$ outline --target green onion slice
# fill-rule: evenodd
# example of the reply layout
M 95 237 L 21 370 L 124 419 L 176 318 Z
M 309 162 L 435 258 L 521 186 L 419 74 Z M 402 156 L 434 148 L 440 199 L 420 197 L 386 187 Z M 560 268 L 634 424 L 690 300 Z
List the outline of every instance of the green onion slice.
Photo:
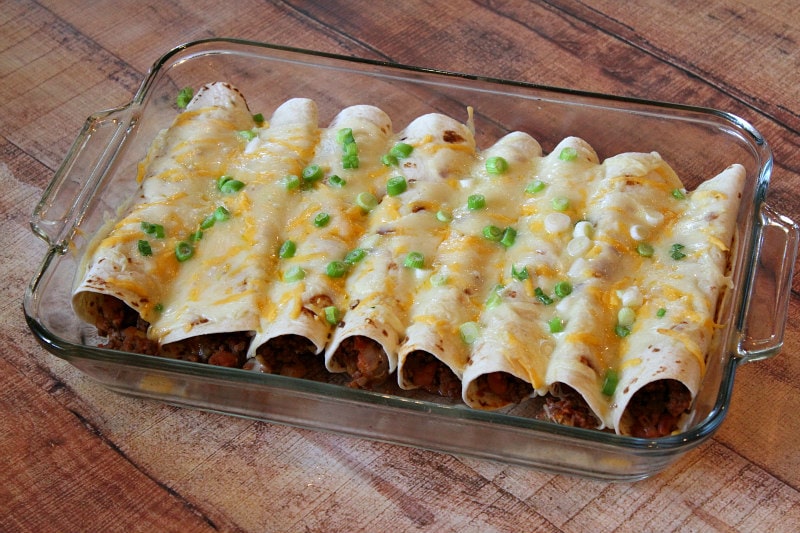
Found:
M 344 259 L 344 262 L 350 265 L 356 264 L 365 258 L 367 254 L 366 250 L 361 248 L 357 248 L 347 253 Z
M 480 334 L 480 329 L 479 325 L 475 322 L 465 322 L 459 326 L 459 333 L 462 340 L 465 344 L 471 345 L 479 338 Z
M 216 221 L 225 221 L 231 218 L 231 214 L 229 210 L 223 206 L 219 206 L 214 210 L 213 216 Z
M 552 199 L 551 204 L 553 209 L 560 212 L 567 210 L 569 207 L 570 203 L 568 198 L 561 196 Z
M 187 106 L 193 97 L 194 93 L 192 87 L 185 87 L 180 90 L 176 98 L 176 103 L 178 107 L 182 109 L 187 107 Z
M 671 194 L 675 199 L 682 200 L 686 198 L 686 196 L 684 192 L 680 189 L 672 189 Z
M 208 229 L 214 226 L 216 219 L 215 212 L 205 217 L 203 221 L 200 224 L 200 229 L 203 230 Z
M 525 193 L 532 195 L 540 192 L 545 189 L 546 183 L 542 181 L 537 179 L 538 180 L 534 180 L 527 185 L 525 189 Z
M 526 266 L 523 265 L 521 266 L 512 265 L 511 270 L 511 276 L 519 281 L 524 281 L 529 279 L 529 272 Z
M 539 301 L 545 305 L 549 305 L 553 303 L 553 299 L 545 293 L 539 286 L 534 289 L 534 294 Z
M 670 251 L 670 257 L 674 259 L 674 260 L 678 260 L 682 259 L 686 257 L 686 254 L 682 251 L 685 247 L 683 244 L 676 243 L 671 246 Z
M 344 145 L 348 144 L 355 143 L 355 140 L 353 134 L 352 128 L 341 128 L 337 133 L 337 140 L 340 144 Z
M 617 324 L 615 327 L 615 333 L 618 337 L 622 338 L 626 337 L 630 335 L 631 331 L 630 327 L 625 325 Z
M 333 186 L 340 188 L 344 187 L 347 183 L 344 179 L 339 176 L 334 174 L 335 175 L 331 175 L 328 179 L 328 183 Z
M 142 220 L 141 225 L 142 230 L 148 235 L 158 238 L 165 238 L 165 233 L 163 225 L 146 222 Z
M 327 226 L 329 223 L 331 218 L 329 214 L 324 212 L 319 212 L 315 217 L 313 221 L 314 226 L 320 228 Z
M 189 236 L 189 240 L 192 242 L 196 242 L 202 239 L 204 233 L 203 233 L 202 229 L 199 229 Z
M 446 223 L 451 221 L 452 219 L 452 214 L 445 210 L 439 210 L 436 214 L 436 218 L 441 222 L 442 222 Z
M 359 168 L 359 159 L 357 155 L 351 155 L 345 154 L 342 158 L 342 165 L 343 169 L 355 169 Z
M 139 253 L 143 256 L 152 256 L 152 249 L 150 243 L 146 240 L 139 240 L 137 244 L 138 249 Z
M 473 210 L 478 210 L 482 209 L 486 207 L 486 199 L 484 195 L 480 194 L 473 194 L 468 197 L 467 205 L 468 209 Z
M 503 232 L 500 242 L 503 246 L 507 248 L 513 245 L 515 241 L 517 235 L 517 231 L 511 227 L 507 227 Z
M 413 146 L 409 144 L 401 142 L 397 142 L 390 150 L 389 155 L 393 156 L 398 159 L 401 159 L 409 157 L 413 150 Z
M 285 282 L 294 282 L 299 281 L 305 278 L 305 271 L 302 267 L 298 266 L 292 266 L 285 272 L 283 278 Z
M 291 258 L 295 255 L 296 251 L 296 243 L 291 240 L 286 240 L 281 246 L 279 250 L 279 257 L 283 259 Z
M 509 166 L 507 161 L 503 157 L 495 156 L 496 157 L 491 157 L 486 160 L 485 165 L 486 170 L 489 174 L 496 175 L 502 174 L 507 171 Z
M 566 147 L 561 150 L 559 155 L 559 159 L 565 161 L 573 161 L 577 159 L 578 155 L 577 150 L 573 147 Z
M 257 113 L 252 116 L 253 119 L 256 124 L 259 125 L 263 124 L 265 120 L 263 114 L 261 113 Z
M 638 254 L 644 257 L 652 257 L 654 253 L 654 249 L 652 245 L 643 242 L 638 244 L 636 249 Z
M 397 166 L 398 164 L 398 158 L 395 156 L 391 154 L 386 154 L 382 156 L 381 161 L 383 165 L 388 167 L 393 166 Z
M 496 226 L 492 225 L 488 225 L 483 228 L 482 233 L 484 237 L 488 240 L 495 242 L 499 242 L 503 236 L 503 230 Z
M 405 259 L 404 264 L 405 267 L 419 269 L 424 268 L 424 255 L 419 252 L 414 251 L 408 253 Z
M 362 192 L 357 195 L 356 200 L 357 205 L 363 209 L 364 211 L 369 212 L 376 208 L 378 204 L 377 198 L 372 194 L 368 192 Z
M 308 166 L 303 169 L 302 173 L 302 177 L 304 181 L 309 183 L 317 181 L 323 177 L 324 173 L 319 165 L 314 164 Z
M 656 313 L 656 316 L 660 318 L 665 316 L 667 312 L 666 308 L 659 308 Z
M 256 137 L 257 136 L 256 132 L 255 132 L 251 130 L 242 130 L 237 133 L 242 137 L 242 138 L 248 141 L 249 141 Z
M 572 286 L 570 282 L 566 281 L 559 281 L 554 287 L 554 292 L 559 298 L 563 298 L 571 294 L 572 290 Z
M 557 316 L 552 318 L 548 321 L 548 325 L 550 333 L 558 333 L 564 331 L 564 321 L 559 317 Z
M 175 249 L 175 256 L 179 262 L 183 262 L 189 259 L 193 256 L 194 252 L 194 246 L 189 242 L 185 241 L 181 241 L 176 244 Z
M 291 190 L 299 188 L 301 184 L 300 178 L 296 175 L 287 175 L 282 179 L 282 183 L 283 187 L 287 190 Z
M 394 176 L 387 181 L 387 194 L 390 196 L 396 196 L 401 194 L 406 191 L 408 186 L 406 179 L 402 176 Z
M 348 264 L 343 261 L 332 261 L 326 265 L 326 273 L 329 277 L 334 278 L 340 278 L 344 276 L 348 270 Z
M 498 284 L 491 290 L 490 294 L 485 303 L 485 308 L 490 309 L 494 308 L 498 306 L 502 303 L 502 297 L 500 291 L 504 288 L 502 284 Z
M 331 325 L 336 325 L 340 320 L 340 313 L 339 309 L 335 306 L 328 306 L 324 308 L 324 315 L 327 323 Z
M 619 377 L 617 371 L 613 369 L 608 369 L 605 374 L 601 390 L 603 395 L 608 396 L 612 396 L 616 389 L 619 381 Z

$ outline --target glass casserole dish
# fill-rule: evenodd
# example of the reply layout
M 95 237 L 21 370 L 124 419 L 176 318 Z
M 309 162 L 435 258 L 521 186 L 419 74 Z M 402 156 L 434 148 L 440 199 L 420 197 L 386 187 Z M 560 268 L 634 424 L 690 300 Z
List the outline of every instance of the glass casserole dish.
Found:
M 772 166 L 771 150 L 758 132 L 741 118 L 715 110 L 605 96 L 468 75 L 440 72 L 251 42 L 217 39 L 190 43 L 171 50 L 154 64 L 131 104 L 90 116 L 32 216 L 32 228 L 50 247 L 24 298 L 24 311 L 31 330 L 46 349 L 115 391 L 192 407 L 539 468 L 607 480 L 635 480 L 656 474 L 713 434 L 725 418 L 737 366 L 776 355 L 781 348 L 798 238 L 797 226 L 764 204 Z M 692 176 L 711 176 L 734 161 L 743 165 L 748 176 L 737 220 L 737 245 L 731 259 L 733 289 L 727 292 L 716 319 L 722 326 L 686 430 L 663 438 L 645 439 L 559 425 L 525 416 L 524 410 L 480 411 L 425 395 L 394 395 L 307 380 L 97 348 L 97 330 L 77 317 L 71 306 L 71 292 L 80 261 L 92 238 L 136 191 L 136 170 L 154 137 L 175 118 L 174 97 L 183 86 L 197 87 L 213 81 L 227 81 L 243 91 L 252 110 L 271 109 L 298 95 L 316 100 L 323 125 L 339 110 L 354 104 L 375 104 L 401 125 L 429 111 L 462 118 L 468 105 L 476 110 L 478 145 L 487 145 L 512 130 L 530 133 L 546 151 L 571 134 L 585 139 L 602 157 L 627 152 L 658 151 L 692 190 Z

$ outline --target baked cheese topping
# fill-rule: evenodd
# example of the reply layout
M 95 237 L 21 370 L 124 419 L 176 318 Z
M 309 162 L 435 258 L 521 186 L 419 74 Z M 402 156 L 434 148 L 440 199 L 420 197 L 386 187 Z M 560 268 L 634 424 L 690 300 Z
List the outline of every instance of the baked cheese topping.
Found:
M 103 295 L 115 297 L 131 307 L 148 323 L 147 337 L 162 346 L 212 334 L 247 332 L 250 367 L 264 369 L 272 353 L 286 353 L 289 340 L 306 339 L 330 371 L 356 374 L 356 386 L 369 386 L 375 367 L 394 375 L 402 389 L 442 385 L 445 374 L 461 386 L 462 401 L 476 408 L 499 408 L 527 397 L 575 390 L 592 411 L 597 426 L 621 430 L 626 404 L 646 382 L 660 379 L 679 380 L 694 396 L 702 378 L 719 295 L 726 285 L 725 273 L 745 171 L 735 164 L 691 193 L 658 153 L 625 153 L 601 160 L 589 144 L 570 136 L 546 153 L 529 134 L 513 131 L 486 148 L 476 146 L 473 126 L 439 114 L 423 115 L 396 132 L 390 118 L 376 106 L 360 105 L 343 109 L 329 125 L 319 126 L 315 102 L 296 98 L 281 105 L 267 120 L 254 120 L 242 96 L 228 84 L 208 84 L 157 138 L 139 168 L 142 195 L 89 255 L 75 291 L 75 306 L 89 321 L 97 318 Z

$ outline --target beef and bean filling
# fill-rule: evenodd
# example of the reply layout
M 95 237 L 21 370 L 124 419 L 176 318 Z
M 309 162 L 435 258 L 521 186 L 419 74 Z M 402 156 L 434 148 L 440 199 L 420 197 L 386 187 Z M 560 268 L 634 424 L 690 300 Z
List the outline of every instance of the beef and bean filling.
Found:
M 335 356 L 337 363 L 345 367 L 352 380 L 348 385 L 352 387 L 368 389 L 384 383 L 389 378 L 389 365 L 388 358 L 380 344 L 368 338 L 360 336 L 353 336 L 345 339 L 341 342 Z
M 256 361 L 250 361 L 245 364 L 244 368 L 249 370 L 256 369 L 263 372 L 293 377 L 324 381 L 328 373 L 321 356 L 317 353 L 314 345 L 306 338 L 296 335 L 284 335 L 271 340 L 259 348 L 256 355 Z
M 404 377 L 408 382 L 425 391 L 452 399 L 457 399 L 461 397 L 461 382 L 452 370 L 428 352 L 420 351 L 414 351 L 407 355 L 404 367 Z
M 582 428 L 593 429 L 600 427 L 600 422 L 595 416 L 583 397 L 576 391 L 570 387 L 561 385 L 558 395 L 548 394 L 545 398 L 545 412 L 548 417 L 559 424 Z

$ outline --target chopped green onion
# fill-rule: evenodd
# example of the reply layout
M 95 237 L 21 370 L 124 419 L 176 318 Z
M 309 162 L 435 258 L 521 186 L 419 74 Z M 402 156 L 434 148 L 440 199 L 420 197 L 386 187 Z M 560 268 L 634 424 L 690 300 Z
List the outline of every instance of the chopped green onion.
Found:
M 638 244 L 636 249 L 638 254 L 644 257 L 649 257 L 653 256 L 654 252 L 653 246 L 648 243 L 643 242 Z
M 626 306 L 621 308 L 618 312 L 618 324 L 624 327 L 630 328 L 635 321 L 636 315 L 635 311 L 631 308 Z
M 525 189 L 525 193 L 532 195 L 542 191 L 546 187 L 546 183 L 542 181 L 537 179 L 538 180 L 534 180 L 527 185 Z
M 398 164 L 398 158 L 391 154 L 386 154 L 382 156 L 381 161 L 384 166 L 397 166 Z
M 303 169 L 302 173 L 302 177 L 305 182 L 309 183 L 317 181 L 322 178 L 324 174 L 322 170 L 318 165 L 314 164 L 308 166 Z
M 512 265 L 511 272 L 511 276 L 519 281 L 524 281 L 529 279 L 529 272 L 526 266 L 522 266 L 518 267 L 516 265 Z
M 185 241 L 181 241 L 176 244 L 175 249 L 175 256 L 179 262 L 183 262 L 187 260 L 193 256 L 194 252 L 194 248 L 191 243 Z
M 344 259 L 344 262 L 350 265 L 352 265 L 359 262 L 365 258 L 367 254 L 366 250 L 361 248 L 357 248 L 347 253 Z
M 337 133 L 337 141 L 339 144 L 346 145 L 346 144 L 355 143 L 355 140 L 353 134 L 352 128 L 341 128 Z
M 561 196 L 552 199 L 551 204 L 553 209 L 560 212 L 568 209 L 570 204 L 569 199 L 565 197 Z
M 231 215 L 229 211 L 223 206 L 219 206 L 214 210 L 213 216 L 216 221 L 224 221 L 229 219 Z
M 281 246 L 279 250 L 279 257 L 283 259 L 291 258 L 295 255 L 296 251 L 296 243 L 291 240 L 286 240 Z
M 686 198 L 686 197 L 685 193 L 680 189 L 675 189 L 671 190 L 671 194 L 675 199 L 682 200 Z
M 343 261 L 332 261 L 326 265 L 326 273 L 329 277 L 334 278 L 338 278 L 342 277 L 347 273 L 348 269 L 348 264 Z
M 355 142 L 351 142 L 344 145 L 343 147 L 343 151 L 346 157 L 358 156 L 358 147 Z
M 264 117 L 262 113 L 257 113 L 252 116 L 253 119 L 256 124 L 260 125 L 264 123 Z
M 187 107 L 187 106 L 192 99 L 194 94 L 192 87 L 185 87 L 180 90 L 176 98 L 176 103 L 178 107 L 182 109 Z
M 578 155 L 577 150 L 572 147 L 566 147 L 561 150 L 559 155 L 559 159 L 565 161 L 573 161 L 577 159 Z
M 490 294 L 485 303 L 485 309 L 491 309 L 498 306 L 502 303 L 502 297 L 499 292 L 503 289 L 503 285 L 498 284 L 491 290 Z
M 430 281 L 431 285 L 435 287 L 439 287 L 444 285 L 448 283 L 448 278 L 447 274 L 439 272 L 435 274 L 430 277 Z
M 477 210 L 482 209 L 486 207 L 486 199 L 484 195 L 480 194 L 473 194 L 468 197 L 467 205 L 468 209 L 473 210 Z
M 298 266 L 292 266 L 285 272 L 283 278 L 285 282 L 294 282 L 299 281 L 305 278 L 305 271 L 302 267 Z
M 319 212 L 315 217 L 313 221 L 314 226 L 320 228 L 327 226 L 329 223 L 331 218 L 329 214 L 324 212 Z
M 331 175 L 328 179 L 328 183 L 339 188 L 343 188 L 346 184 L 346 180 L 345 180 L 339 176 L 334 174 L 335 175 Z
M 219 178 L 218 183 L 218 189 L 224 193 L 232 193 L 237 192 L 244 188 L 245 184 L 229 175 L 224 175 Z
M 563 298 L 571 294 L 572 290 L 572 285 L 567 281 L 559 281 L 554 287 L 554 292 L 559 298 Z
M 508 169 L 508 162 L 504 158 L 499 156 L 494 156 L 496 157 L 491 157 L 486 160 L 485 165 L 486 171 L 490 174 L 495 175 L 504 174 Z
M 550 333 L 558 333 L 564 331 L 564 322 L 561 318 L 556 316 L 552 318 L 548 321 L 548 325 Z
M 242 138 L 248 141 L 249 141 L 256 137 L 257 135 L 254 131 L 250 130 L 242 130 L 237 133 L 242 137 Z
M 163 225 L 142 221 L 141 226 L 142 230 L 148 235 L 153 236 L 157 238 L 165 238 L 165 233 Z
M 356 200 L 357 205 L 363 209 L 364 211 L 369 212 L 376 208 L 378 204 L 377 198 L 372 194 L 368 192 L 362 192 L 357 195 Z
M 617 324 L 614 331 L 616 335 L 622 338 L 627 337 L 631 332 L 630 327 L 619 324 Z
M 342 165 L 343 169 L 355 169 L 359 168 L 359 159 L 357 155 L 351 155 L 345 154 L 342 158 Z
M 212 213 L 204 218 L 204 219 L 200 224 L 200 229 L 203 230 L 208 229 L 214 226 L 216 219 L 215 213 Z
M 409 144 L 401 142 L 397 142 L 390 150 L 389 155 L 393 156 L 398 159 L 401 159 L 409 157 L 413 150 L 413 146 Z
M 612 396 L 616 389 L 619 381 L 619 377 L 617 372 L 613 369 L 608 369 L 605 374 L 601 390 L 603 395 L 608 396 Z
M 146 240 L 139 240 L 137 244 L 139 253 L 143 256 L 152 256 L 152 249 L 150 243 Z
M 482 231 L 483 235 L 486 239 L 494 242 L 498 242 L 502 239 L 503 235 L 503 230 L 497 226 L 491 225 L 486 225 Z
M 668 311 L 664 308 L 659 308 L 656 313 L 656 316 L 660 318 L 665 316 L 667 312 Z
M 387 194 L 390 196 L 396 196 L 403 193 L 407 190 L 407 183 L 406 179 L 402 176 L 394 176 L 387 181 Z
M 671 246 L 670 253 L 670 257 L 675 260 L 680 260 L 686 257 L 686 254 L 682 251 L 685 247 L 683 244 L 676 243 Z
M 507 248 L 513 245 L 515 241 L 517 233 L 515 229 L 511 227 L 507 227 L 503 232 L 500 242 L 503 246 Z
M 340 312 L 336 306 L 328 306 L 324 308 L 324 315 L 327 323 L 331 325 L 335 325 L 339 323 L 340 317 Z
M 545 305 L 549 305 L 553 303 L 553 299 L 545 293 L 540 287 L 536 287 L 534 291 L 534 295 L 535 295 L 537 299 Z
M 443 210 L 439 210 L 436 214 L 436 218 L 441 222 L 442 222 L 446 223 L 451 221 L 452 219 L 452 215 L 450 212 Z
M 465 344 L 471 345 L 477 340 L 480 335 L 480 331 L 479 326 L 476 322 L 465 322 L 459 326 L 459 333 L 462 340 Z
M 189 240 L 192 242 L 196 242 L 202 239 L 203 235 L 203 230 L 199 229 L 189 236 Z
M 157 312 L 161 312 L 164 310 L 164 306 L 162 303 L 158 303 L 152 308 Z
M 404 267 L 411 268 L 420 269 L 424 267 L 424 257 L 422 253 L 418 252 L 409 252 L 406 257 L 404 263 Z
M 282 180 L 282 184 L 286 190 L 291 190 L 299 188 L 301 184 L 300 178 L 296 175 L 286 175 Z

